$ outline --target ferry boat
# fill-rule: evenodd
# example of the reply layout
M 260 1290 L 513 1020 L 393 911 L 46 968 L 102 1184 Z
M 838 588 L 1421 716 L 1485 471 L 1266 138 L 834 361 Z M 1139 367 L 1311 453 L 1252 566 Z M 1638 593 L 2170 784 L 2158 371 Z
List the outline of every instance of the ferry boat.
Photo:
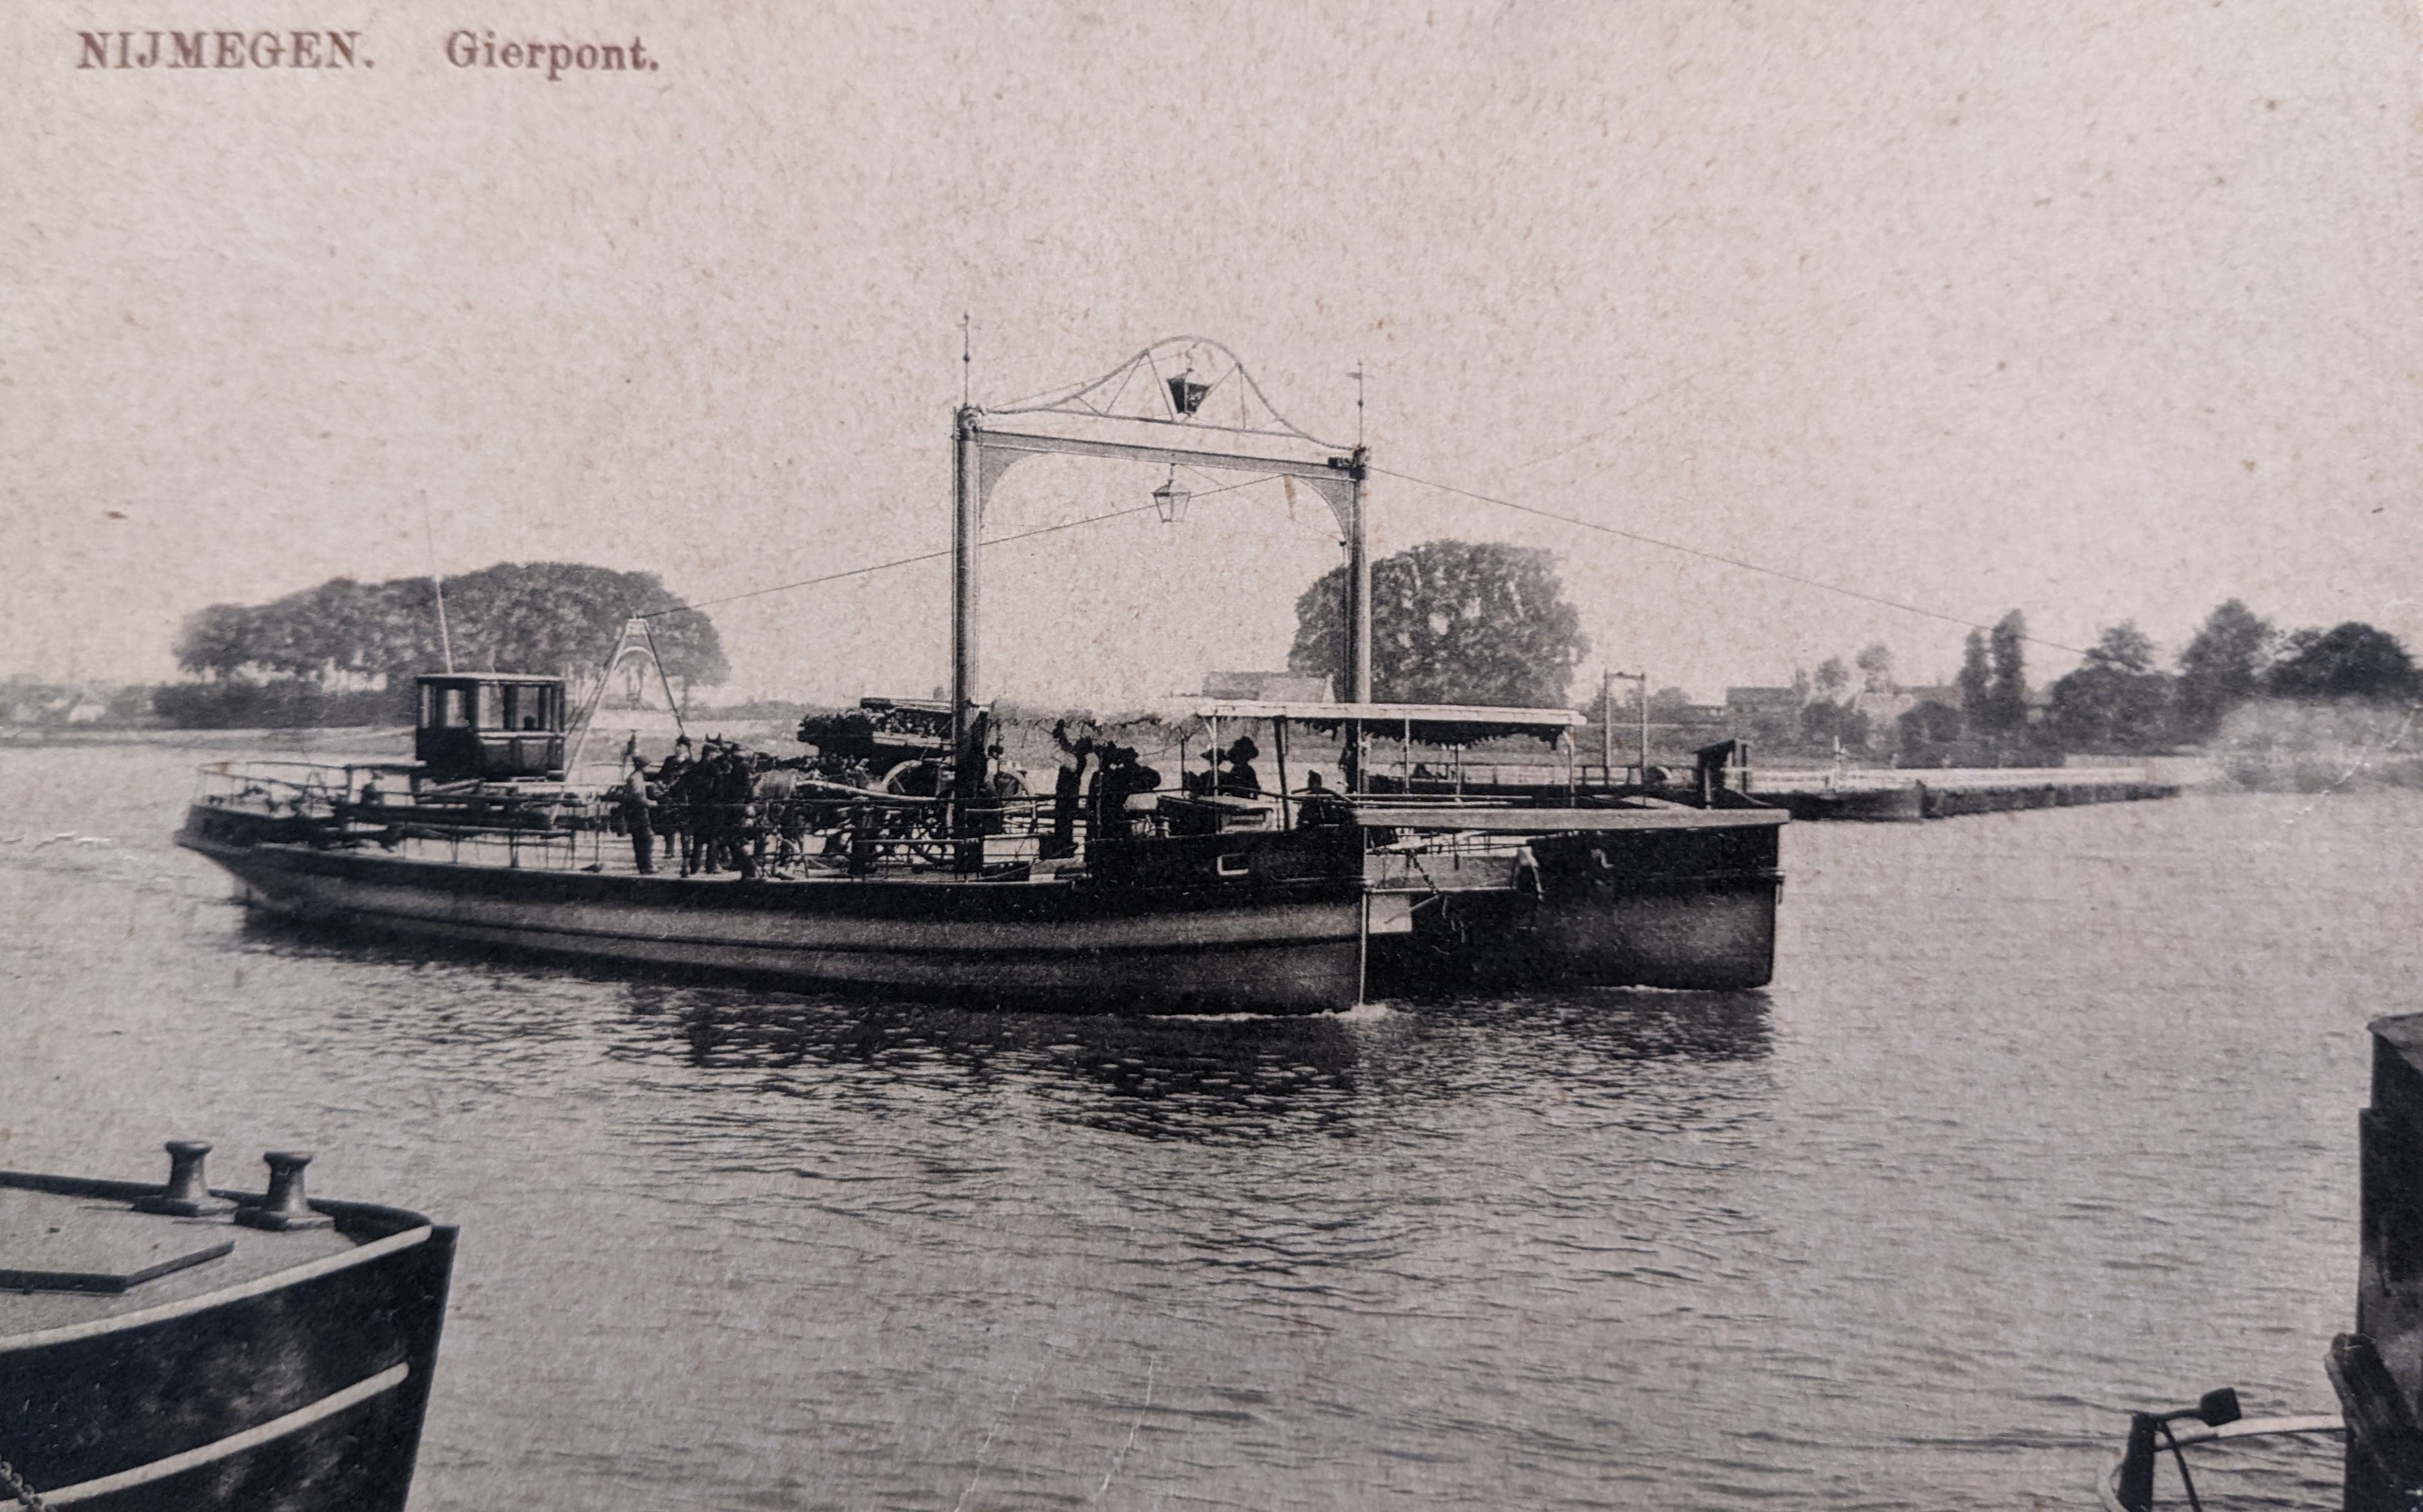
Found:
M 891 770 L 761 754 L 746 794 L 675 805 L 690 832 L 717 830 L 709 857 L 742 837 L 729 871 L 646 875 L 612 834 L 624 802 L 569 782 L 561 681 L 487 673 L 423 677 L 413 762 L 339 766 L 230 762 L 209 767 L 178 840 L 229 870 L 258 906 L 307 921 L 440 938 L 475 949 L 524 950 L 818 985 L 1067 1007 L 1297 1012 L 1350 1008 L 1373 991 L 1507 981 L 1728 989 L 1763 986 L 1772 975 L 1781 811 L 1749 797 L 1717 752 L 1689 786 L 1580 780 L 1572 745 L 1582 717 L 1567 711 L 1387 704 L 1372 700 L 1364 449 L 1330 449 L 1275 417 L 1247 424 L 1260 391 L 1239 364 L 1206 384 L 1189 370 L 1160 384 L 1131 382 L 1175 354 L 1227 349 L 1185 338 L 1149 349 L 1106 378 L 1033 405 L 957 415 L 952 697 L 937 705 L 869 700 L 858 716 L 801 731 L 823 748 L 855 737 L 898 760 Z M 1346 701 L 1312 703 L 1196 702 L 1181 715 L 1209 731 L 1262 729 L 1282 754 L 1275 791 L 1222 794 L 1215 783 L 1132 783 L 1142 764 L 1105 739 L 1084 798 L 1028 796 L 992 763 L 993 713 L 978 695 L 978 549 L 986 497 L 1014 463 L 1051 452 L 1257 473 L 1303 482 L 1337 512 L 1348 556 Z M 1509 740 L 1544 746 L 1550 759 L 1516 780 L 1462 781 L 1466 750 Z M 1291 787 L 1284 754 L 1291 734 L 1334 748 L 1338 788 Z M 1449 788 L 1413 776 L 1417 749 L 1453 752 Z M 1212 424 L 1203 404 L 1227 391 L 1238 399 L 1239 425 Z M 1165 519 L 1182 519 L 1186 496 L 1172 483 L 1154 493 Z M 1113 401 L 1140 386 L 1160 413 L 1129 414 Z
M 399 1208 L 307 1197 L 304 1153 L 271 1153 L 265 1191 L 213 1189 L 204 1179 L 205 1142 L 170 1142 L 170 1178 L 163 1185 L 0 1172 L 0 1501 L 91 1512 L 402 1512 L 410 1488 L 451 1277 L 456 1231 Z

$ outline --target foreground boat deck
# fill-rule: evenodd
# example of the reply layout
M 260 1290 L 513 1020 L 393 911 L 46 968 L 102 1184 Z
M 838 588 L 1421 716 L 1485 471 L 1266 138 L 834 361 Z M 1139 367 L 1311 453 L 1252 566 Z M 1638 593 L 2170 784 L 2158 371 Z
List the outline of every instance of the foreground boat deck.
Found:
M 171 1194 L 162 1186 L 0 1172 L 0 1401 L 8 1404 L 8 1460 L 47 1505 L 87 1512 L 401 1512 L 408 1494 L 448 1290 L 456 1231 L 397 1208 L 302 1199 L 298 1176 L 269 1228 L 255 1223 L 273 1205 L 268 1195 L 200 1189 L 197 1163 L 185 1213 L 138 1210 Z

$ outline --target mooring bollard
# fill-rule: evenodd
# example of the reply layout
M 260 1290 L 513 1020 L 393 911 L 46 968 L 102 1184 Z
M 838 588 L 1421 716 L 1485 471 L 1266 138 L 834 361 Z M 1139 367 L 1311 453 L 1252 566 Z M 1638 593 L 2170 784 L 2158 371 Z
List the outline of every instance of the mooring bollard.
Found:
M 168 1180 L 159 1194 L 137 1199 L 133 1205 L 137 1211 L 181 1217 L 201 1217 L 227 1213 L 237 1205 L 232 1202 L 211 1195 L 204 1175 L 204 1159 L 213 1147 L 209 1142 L 197 1141 L 168 1141 L 165 1147 L 172 1161 Z
M 333 1221 L 309 1209 L 305 1190 L 304 1169 L 313 1158 L 309 1153 L 269 1152 L 262 1157 L 270 1171 L 269 1187 L 262 1205 L 239 1208 L 234 1221 L 246 1226 L 279 1232 L 332 1226 Z

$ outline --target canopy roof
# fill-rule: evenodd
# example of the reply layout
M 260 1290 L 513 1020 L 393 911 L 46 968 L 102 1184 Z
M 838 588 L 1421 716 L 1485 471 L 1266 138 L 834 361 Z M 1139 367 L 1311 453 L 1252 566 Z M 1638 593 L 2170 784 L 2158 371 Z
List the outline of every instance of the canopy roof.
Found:
M 1187 705 L 1187 713 L 1200 718 L 1283 720 L 1330 730 L 1353 721 L 1362 721 L 1373 734 L 1402 736 L 1428 745 L 1459 747 L 1512 734 L 1528 735 L 1551 744 L 1588 722 L 1585 717 L 1572 710 L 1455 705 L 1198 700 Z
M 436 672 L 418 674 L 415 681 L 420 684 L 447 683 L 479 683 L 503 685 L 562 684 L 564 680 L 561 676 L 481 670 L 467 670 L 453 672 Z

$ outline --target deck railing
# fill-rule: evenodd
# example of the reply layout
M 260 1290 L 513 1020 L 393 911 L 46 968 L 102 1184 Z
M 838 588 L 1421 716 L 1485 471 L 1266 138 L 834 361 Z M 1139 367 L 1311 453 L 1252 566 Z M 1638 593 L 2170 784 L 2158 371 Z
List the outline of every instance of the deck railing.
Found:
M 878 792 L 800 774 L 744 801 L 705 801 L 658 795 L 648 811 L 658 870 L 693 869 L 778 877 L 858 876 L 906 870 L 1000 874 L 1077 858 L 1096 830 L 1090 804 L 1081 804 L 1069 824 L 1064 848 L 1055 798 L 1030 794 L 986 797 L 958 809 L 947 798 Z M 459 784 L 409 788 L 410 768 L 391 763 L 245 760 L 213 763 L 200 769 L 196 804 L 304 823 L 304 831 L 287 838 L 333 847 L 375 846 L 409 857 L 517 869 L 626 871 L 636 865 L 627 798 L 618 790 L 577 790 L 559 784 Z M 1372 848 L 1453 859 L 1508 856 L 1520 850 L 1525 836 L 1459 831 L 1453 818 L 1460 807 L 1500 807 L 1512 799 L 1419 791 L 1378 795 L 1393 810 L 1436 810 L 1437 821 L 1368 834 Z M 1137 838 L 1187 832 L 1157 800 L 1180 795 L 1166 791 L 1132 799 L 1122 827 Z M 1298 817 L 1306 793 L 1264 798 L 1275 828 Z M 1528 778 L 1548 778 L 1548 768 L 1465 768 L 1465 778 L 1479 784 L 1520 772 Z

